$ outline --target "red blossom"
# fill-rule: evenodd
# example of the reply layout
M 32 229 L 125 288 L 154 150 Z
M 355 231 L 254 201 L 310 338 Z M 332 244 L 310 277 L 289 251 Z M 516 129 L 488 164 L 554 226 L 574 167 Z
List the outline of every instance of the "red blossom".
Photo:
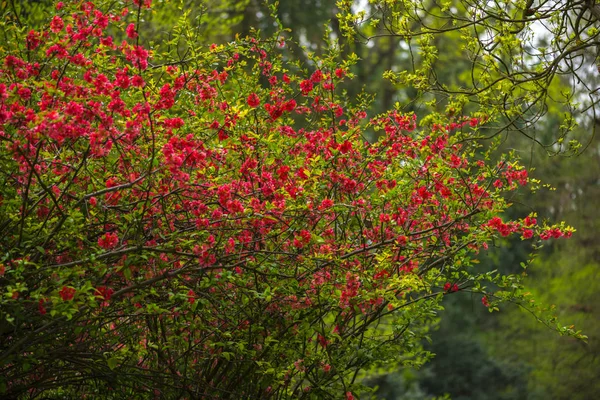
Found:
M 487 296 L 483 296 L 481 299 L 482 304 L 486 307 L 490 307 L 490 304 L 488 300 Z
M 317 70 L 311 75 L 310 80 L 311 82 L 316 84 L 320 82 L 323 78 L 323 74 L 321 70 Z
M 251 107 L 255 108 L 259 106 L 260 104 L 260 100 L 257 94 L 256 93 L 252 93 L 248 96 L 247 100 L 247 104 Z
M 193 290 L 191 289 L 190 289 L 187 294 L 187 300 L 189 304 L 194 304 L 195 302 L 195 294 Z
M 108 301 L 111 297 L 114 292 L 115 291 L 111 288 L 105 286 L 101 286 L 96 288 L 96 296 L 104 301 Z
M 54 16 L 50 24 L 50 28 L 52 32 L 57 33 L 61 31 L 64 27 L 64 23 L 61 17 L 59 16 Z
M 38 303 L 38 310 L 40 314 L 41 315 L 45 315 L 47 312 L 46 308 L 44 306 L 45 303 L 43 299 L 40 299 Z
M 132 47 L 127 47 L 125 50 L 126 59 L 132 63 L 134 67 L 143 70 L 147 69 L 148 65 L 148 61 L 149 53 L 147 50 L 140 46 L 134 46 Z
M 323 199 L 319 207 L 319 210 L 325 210 L 333 206 L 334 204 L 333 200 L 329 199 Z
M 59 295 L 63 301 L 68 301 L 73 299 L 76 292 L 76 289 L 70 287 L 64 286 L 63 287 L 59 292 Z
M 291 112 L 292 111 L 296 108 L 296 101 L 293 99 L 291 99 L 285 103 L 283 107 L 285 111 Z
M 37 31 L 31 30 L 28 34 L 26 40 L 28 50 L 33 50 L 37 48 L 40 44 L 41 43 L 40 36 Z
M 456 292 L 460 289 L 459 288 L 457 284 L 453 284 L 449 282 L 446 282 L 443 288 L 445 292 Z
M 324 348 L 328 346 L 329 345 L 329 341 L 323 336 L 320 334 L 317 335 L 317 340 L 320 345 Z
M 300 82 L 300 88 L 303 95 L 306 95 L 310 93 L 313 89 L 313 82 L 309 80 L 302 80 L 304 81 Z
M 130 39 L 134 39 L 137 38 L 138 35 L 134 23 L 130 23 L 127 27 L 126 29 L 126 33 L 127 35 Z
M 143 87 L 145 84 L 145 82 L 143 78 L 139 75 L 136 75 L 131 78 L 131 85 L 135 87 Z
M 115 248 L 117 245 L 119 240 L 117 235 L 116 232 L 107 232 L 98 239 L 98 245 L 102 248 L 107 249 L 107 250 Z

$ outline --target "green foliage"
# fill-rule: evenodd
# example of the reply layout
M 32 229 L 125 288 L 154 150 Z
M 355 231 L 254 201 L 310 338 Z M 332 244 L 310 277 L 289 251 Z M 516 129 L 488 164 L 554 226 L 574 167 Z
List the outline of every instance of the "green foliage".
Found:
M 481 135 L 488 138 L 503 133 L 518 132 L 536 141 L 550 153 L 576 153 L 581 150 L 577 141 L 582 141 L 579 136 L 568 140 L 567 136 L 579 122 L 595 130 L 593 123 L 597 103 L 596 52 L 600 13 L 593 2 L 580 6 L 570 2 L 517 2 L 419 1 L 409 0 L 399 1 L 377 0 L 370 2 L 364 11 L 355 12 L 351 1 L 338 1 L 340 30 L 351 41 L 362 41 L 372 48 L 386 47 L 399 49 L 390 59 L 385 76 L 401 91 L 415 90 L 426 98 L 434 109 L 450 116 L 476 111 L 490 118 L 489 131 Z M 554 112 L 554 118 L 560 119 L 556 128 L 544 141 L 537 141 L 532 132 L 549 111 Z
M 541 215 L 547 218 L 558 217 L 568 219 L 578 228 L 577 234 L 569 242 L 549 247 L 533 264 L 530 272 L 532 279 L 526 284 L 534 297 L 547 304 L 555 305 L 557 313 L 562 321 L 575 324 L 584 331 L 588 337 L 587 343 L 575 343 L 564 337 L 557 337 L 540 325 L 532 323 L 527 314 L 514 309 L 501 314 L 498 329 L 488 333 L 488 342 L 494 352 L 508 362 L 529 364 L 531 371 L 527 378 L 530 398 L 553 398 L 562 399 L 594 397 L 598 389 L 596 384 L 599 367 L 597 362 L 599 321 L 597 306 L 598 302 L 598 245 L 599 219 L 597 207 L 592 199 L 597 198 L 598 190 L 597 172 L 598 158 L 597 139 L 593 139 L 585 153 L 573 158 L 547 158 L 534 152 L 533 162 L 539 176 L 555 188 L 534 200 L 540 206 Z M 508 348 L 499 346 L 504 337 L 516 344 Z

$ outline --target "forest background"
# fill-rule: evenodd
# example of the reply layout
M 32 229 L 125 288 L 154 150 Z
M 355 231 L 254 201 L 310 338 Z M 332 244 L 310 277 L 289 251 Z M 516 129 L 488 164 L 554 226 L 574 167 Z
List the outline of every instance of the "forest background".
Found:
M 433 329 L 428 349 L 436 355 L 422 370 L 374 371 L 368 384 L 378 387 L 377 396 L 382 399 L 426 399 L 447 395 L 455 399 L 592 399 L 600 392 L 600 273 L 600 221 L 597 200 L 600 196 L 600 144 L 594 133 L 600 121 L 586 104 L 599 81 L 596 65 L 596 47 L 590 46 L 580 51 L 581 73 L 557 74 L 548 82 L 547 96 L 539 112 L 531 112 L 504 129 L 490 130 L 490 141 L 501 141 L 501 149 L 516 151 L 535 176 L 553 187 L 531 197 L 522 194 L 511 200 L 516 206 L 514 211 L 536 209 L 540 218 L 565 221 L 578 230 L 570 240 L 547 243 L 528 271 L 530 290 L 540 302 L 554 305 L 562 323 L 575 325 L 589 337 L 587 343 L 559 335 L 516 307 L 505 306 L 500 313 L 489 314 L 470 293 L 458 293 L 445 299 L 448 306 Z M 351 69 L 357 77 L 347 89 L 350 97 L 361 93 L 374 94 L 373 113 L 393 108 L 395 104 L 403 111 L 423 116 L 432 112 L 474 115 L 486 112 L 473 96 L 453 93 L 453 88 L 468 87 L 474 61 L 465 50 L 465 39 L 458 30 L 445 29 L 447 22 L 436 18 L 450 14 L 467 16 L 469 8 L 460 8 L 465 2 L 419 1 L 419 23 L 443 33 L 420 40 L 401 33 L 391 34 L 385 19 L 398 7 L 410 14 L 411 2 L 362 2 L 354 4 L 332 0 L 279 0 L 276 16 L 287 30 L 287 56 L 310 66 L 310 52 L 318 55 L 326 51 L 326 42 L 335 39 L 341 43 L 345 54 L 359 60 Z M 268 35 L 277 29 L 269 7 L 259 0 L 155 1 L 151 20 L 141 26 L 140 36 L 160 38 L 185 10 L 188 18 L 197 19 L 207 43 L 224 43 L 258 30 Z M 530 248 L 515 238 L 508 246 L 496 246 L 482 262 L 484 268 L 514 273 L 528 260 Z M 17 7 L 20 15 L 34 26 L 47 12 L 50 1 L 3 1 L 2 7 Z M 531 2 L 504 7 L 507 13 L 522 11 L 541 16 L 547 1 L 534 10 Z M 554 40 L 552 33 L 527 25 L 530 43 Z M 566 146 L 567 132 L 582 145 Z M 527 33 L 517 22 L 517 29 L 509 32 L 516 37 Z M 571 94 L 568 103 L 556 100 L 566 90 Z M 599 25 L 589 10 L 584 19 L 591 21 L 590 27 Z M 349 39 L 344 35 L 344 29 L 355 29 L 355 35 Z M 350 26 L 344 16 L 350 14 L 355 18 Z M 524 64 L 534 62 L 535 55 L 528 60 L 526 51 Z M 424 69 L 425 81 L 416 79 Z M 512 93 L 510 82 L 503 90 Z M 566 126 L 564 139 L 561 129 Z

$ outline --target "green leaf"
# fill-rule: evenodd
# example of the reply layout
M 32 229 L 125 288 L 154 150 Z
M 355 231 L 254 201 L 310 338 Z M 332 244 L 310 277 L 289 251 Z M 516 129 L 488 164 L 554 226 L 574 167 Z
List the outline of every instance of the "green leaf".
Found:
M 118 363 L 118 359 L 114 357 L 112 357 L 107 360 L 107 363 L 110 369 L 113 370 L 117 367 Z

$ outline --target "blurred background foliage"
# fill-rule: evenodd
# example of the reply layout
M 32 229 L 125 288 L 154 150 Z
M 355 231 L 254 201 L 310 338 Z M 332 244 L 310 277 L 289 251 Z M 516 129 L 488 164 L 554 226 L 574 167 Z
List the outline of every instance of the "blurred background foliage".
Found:
M 445 298 L 445 310 L 432 333 L 428 349 L 437 355 L 423 370 L 375 371 L 365 382 L 375 388 L 374 398 L 392 400 L 416 400 L 438 398 L 495 400 L 512 399 L 595 399 L 600 390 L 600 141 L 591 133 L 600 119 L 580 123 L 574 132 L 587 147 L 581 155 L 569 157 L 550 156 L 547 150 L 530 139 L 549 142 L 566 110 L 549 103 L 548 113 L 524 134 L 501 134 L 494 139 L 501 141 L 501 151 L 516 151 L 533 171 L 531 175 L 553 187 L 540 189 L 536 195 L 523 193 L 511 200 L 516 206 L 513 211 L 525 215 L 532 209 L 539 210 L 538 220 L 564 221 L 578 229 L 570 240 L 549 242 L 525 271 L 520 264 L 528 262 L 530 249 L 517 239 L 508 248 L 491 246 L 489 254 L 482 255 L 481 269 L 521 270 L 530 276 L 529 289 L 538 302 L 554 306 L 562 324 L 575 324 L 589 337 L 588 344 L 560 336 L 550 328 L 538 322 L 526 311 L 510 307 L 490 315 L 477 299 L 466 293 L 459 292 Z M 378 26 L 365 26 L 364 36 L 376 37 L 368 42 L 346 42 L 340 33 L 336 0 L 280 0 L 274 15 L 287 30 L 285 54 L 302 68 L 314 69 L 310 54 L 320 54 L 327 50 L 328 43 L 339 41 L 344 55 L 355 54 L 360 60 L 352 69 L 357 78 L 346 89 L 351 97 L 363 91 L 376 94 L 371 112 L 372 116 L 396 105 L 403 111 L 423 115 L 433 110 L 442 113 L 450 112 L 444 102 L 428 103 L 434 96 L 409 86 L 397 87 L 383 77 L 385 71 L 410 70 L 419 59 L 399 38 L 384 35 Z M 271 7 L 261 0 L 153 0 L 153 15 L 141 25 L 140 37 L 156 51 L 171 51 L 185 57 L 185 49 L 172 47 L 173 28 L 181 17 L 196 21 L 198 34 L 206 44 L 226 42 L 256 32 L 269 36 L 278 30 Z M 437 52 L 435 69 L 445 73 L 437 79 L 451 86 L 469 78 L 470 63 L 454 40 L 459 41 L 458 32 L 435 38 L 433 45 Z M 4 16 L 10 10 L 17 10 L 21 26 L 41 27 L 53 2 L 46 0 L 4 0 L 0 2 Z M 564 82 L 559 79 L 552 82 L 549 91 L 559 93 Z M 477 111 L 477 105 L 464 103 L 462 114 Z M 362 1 L 359 8 L 368 12 L 369 5 Z

